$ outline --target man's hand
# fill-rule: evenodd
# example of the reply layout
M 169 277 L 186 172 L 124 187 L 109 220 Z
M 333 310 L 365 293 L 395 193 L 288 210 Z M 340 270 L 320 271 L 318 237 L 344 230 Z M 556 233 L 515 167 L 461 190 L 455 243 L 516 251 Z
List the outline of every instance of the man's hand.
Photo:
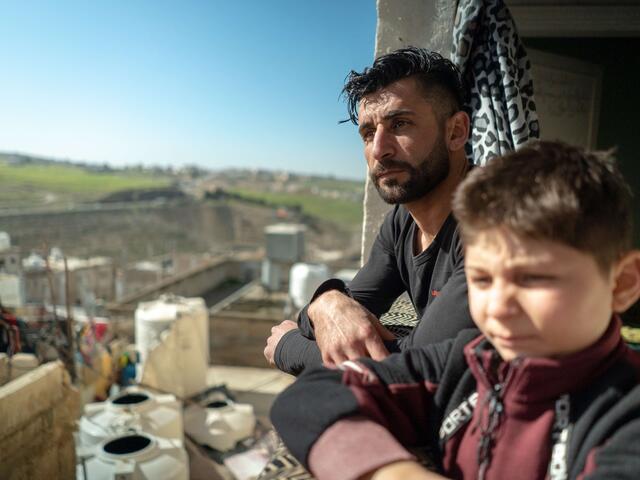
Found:
M 275 353 L 276 347 L 279 342 L 284 335 L 284 334 L 293 329 L 297 329 L 297 325 L 294 321 L 286 320 L 281 323 L 271 328 L 271 336 L 267 339 L 267 343 L 263 353 L 268 362 L 272 365 L 275 365 L 274 357 Z
M 350 360 L 365 356 L 377 360 L 381 360 L 390 355 L 382 341 L 393 339 L 394 335 L 383 327 L 375 316 L 359 303 L 351 298 L 336 290 L 331 290 L 322 294 L 310 304 L 308 311 L 309 316 L 312 320 L 317 343 L 322 355 L 323 362 L 328 365 L 335 365 Z

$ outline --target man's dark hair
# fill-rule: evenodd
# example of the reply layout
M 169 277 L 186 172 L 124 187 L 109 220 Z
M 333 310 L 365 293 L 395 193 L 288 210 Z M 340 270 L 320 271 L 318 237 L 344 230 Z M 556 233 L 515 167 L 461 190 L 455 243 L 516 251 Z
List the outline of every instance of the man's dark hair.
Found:
M 495 158 L 483 167 L 474 169 L 460 185 L 453 199 L 453 211 L 458 221 L 464 242 L 472 241 L 477 233 L 490 228 L 505 227 L 514 233 L 531 238 L 561 243 L 592 255 L 602 270 L 607 272 L 618 259 L 631 248 L 632 224 L 631 190 L 618 169 L 610 152 L 591 152 L 559 142 L 541 141 L 532 143 L 517 151 Z
M 349 118 L 354 124 L 358 125 L 358 106 L 363 97 L 379 90 L 399 80 L 413 76 L 420 82 L 426 98 L 439 106 L 437 113 L 446 118 L 462 108 L 465 98 L 465 91 L 460 71 L 452 62 L 444 58 L 440 54 L 416 47 L 407 47 L 381 56 L 376 59 L 371 67 L 366 67 L 362 73 L 351 71 L 347 78 L 342 93 L 347 99 Z

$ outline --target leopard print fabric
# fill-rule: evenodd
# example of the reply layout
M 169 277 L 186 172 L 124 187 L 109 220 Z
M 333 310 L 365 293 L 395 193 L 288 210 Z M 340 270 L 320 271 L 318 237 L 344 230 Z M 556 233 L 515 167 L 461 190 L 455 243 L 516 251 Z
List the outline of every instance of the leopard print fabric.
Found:
M 452 61 L 461 69 L 470 94 L 465 108 L 471 117 L 471 134 L 467 146 L 467 155 L 474 164 L 482 165 L 492 158 L 517 149 L 530 139 L 539 137 L 539 126 L 534 98 L 533 83 L 530 71 L 531 66 L 510 13 L 503 0 L 459 0 L 454 24 Z

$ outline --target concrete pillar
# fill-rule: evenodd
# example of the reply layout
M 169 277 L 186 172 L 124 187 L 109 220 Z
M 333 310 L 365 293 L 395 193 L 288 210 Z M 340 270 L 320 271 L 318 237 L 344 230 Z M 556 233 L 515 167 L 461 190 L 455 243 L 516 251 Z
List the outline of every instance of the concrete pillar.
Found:
M 378 17 L 375 53 L 376 57 L 402 47 L 411 45 L 430 49 L 439 52 L 448 58 L 452 47 L 452 30 L 454 19 L 456 2 L 451 0 L 377 0 Z M 390 207 L 381 200 L 374 186 L 367 177 L 365 189 L 364 204 L 362 253 L 362 262 L 368 258 L 371 246 L 383 219 Z

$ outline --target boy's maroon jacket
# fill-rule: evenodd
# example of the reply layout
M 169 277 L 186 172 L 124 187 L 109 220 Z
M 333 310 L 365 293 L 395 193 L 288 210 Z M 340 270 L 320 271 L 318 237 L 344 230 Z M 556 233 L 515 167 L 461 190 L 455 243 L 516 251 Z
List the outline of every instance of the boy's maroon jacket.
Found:
M 341 371 L 322 368 L 306 372 L 276 400 L 272 409 L 272 421 L 291 452 L 319 478 L 352 479 L 393 461 L 414 458 L 407 449 L 417 447 L 430 449 L 441 474 L 451 478 L 525 479 L 638 479 L 640 473 L 640 356 L 626 347 L 620 336 L 620 321 L 614 318 L 604 336 L 591 347 L 562 359 L 524 358 L 504 363 L 486 339 L 475 330 L 462 331 L 454 340 L 393 355 L 381 363 L 366 359 L 344 363 Z

